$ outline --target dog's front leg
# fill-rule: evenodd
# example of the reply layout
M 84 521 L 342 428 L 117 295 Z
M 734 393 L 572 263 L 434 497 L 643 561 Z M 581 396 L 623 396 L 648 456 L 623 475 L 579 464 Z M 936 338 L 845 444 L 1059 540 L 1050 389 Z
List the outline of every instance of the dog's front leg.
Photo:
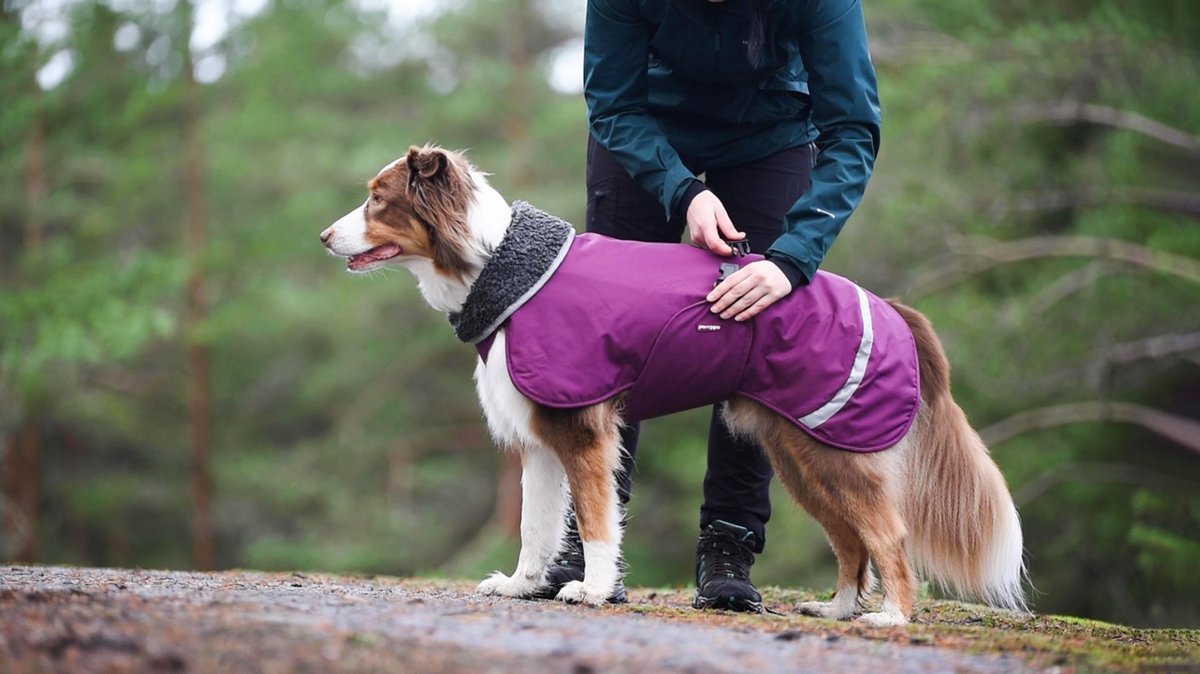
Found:
M 620 565 L 622 532 L 616 490 L 611 473 L 600 476 L 594 476 L 572 481 L 572 494 L 574 499 L 577 522 L 583 546 L 585 565 L 585 576 L 583 581 L 573 581 L 563 585 L 556 598 L 568 602 L 595 605 L 603 605 L 612 594 L 621 574 Z
M 610 597 L 620 577 L 619 561 L 622 533 L 617 495 L 613 472 L 616 465 L 619 446 L 614 426 L 613 433 L 598 433 L 593 442 L 561 455 L 570 485 L 578 527 L 583 546 L 585 565 L 584 581 L 572 581 L 563 586 L 556 598 L 568 602 L 601 605 Z
M 583 581 L 573 581 L 564 585 L 556 597 L 560 600 L 598 605 L 603 604 L 611 594 L 619 577 L 620 539 L 619 510 L 613 473 L 618 466 L 620 417 L 617 410 L 617 401 L 610 400 L 582 408 L 561 409 L 537 405 L 530 418 L 533 434 L 558 457 L 565 472 L 574 503 L 577 522 L 584 549 L 585 576 Z
M 480 583 L 477 589 L 480 593 L 514 597 L 528 597 L 545 584 L 547 570 L 559 548 L 565 532 L 564 522 L 566 503 L 563 465 L 555 454 L 543 448 L 525 448 L 522 452 L 522 486 L 521 549 L 516 569 L 511 577 L 497 571 Z

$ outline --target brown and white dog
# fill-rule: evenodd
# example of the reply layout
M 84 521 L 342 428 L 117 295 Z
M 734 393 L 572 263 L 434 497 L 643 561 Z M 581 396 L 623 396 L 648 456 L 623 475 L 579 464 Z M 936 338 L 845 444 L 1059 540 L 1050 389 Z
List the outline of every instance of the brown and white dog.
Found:
M 729 427 L 758 440 L 790 494 L 824 527 L 839 564 L 838 586 L 832 602 L 807 602 L 798 607 L 804 613 L 843 620 L 858 616 L 875 582 L 868 563 L 873 560 L 882 582 L 882 610 L 860 616 L 862 623 L 878 626 L 906 624 L 916 599 L 916 578 L 909 561 L 928 578 L 960 595 L 1013 609 L 1025 609 L 1022 534 L 1018 516 L 1001 473 L 950 393 L 950 365 L 928 321 L 918 311 L 892 302 L 914 333 L 920 364 L 920 409 L 906 437 L 889 450 L 867 453 L 841 451 L 821 444 L 772 411 L 751 399 L 735 396 L 724 405 Z M 494 439 L 503 447 L 519 453 L 523 464 L 521 548 L 516 570 L 510 577 L 497 571 L 478 585 L 480 593 L 527 598 L 544 585 L 547 569 L 562 544 L 568 498 L 573 499 L 584 550 L 586 579 L 566 584 L 557 599 L 596 605 L 604 603 L 619 576 L 621 529 L 613 472 L 618 467 L 621 396 L 576 409 L 555 409 L 530 401 L 515 388 L 506 363 L 504 327 L 498 330 L 488 359 L 479 361 L 475 373 L 478 395 Z M 321 232 L 321 240 L 331 253 L 348 259 L 348 270 L 361 273 L 391 265 L 404 266 L 416 275 L 422 296 L 437 310 L 453 314 L 462 307 L 477 276 L 503 238 L 511 218 L 510 206 L 461 154 L 434 147 L 415 147 L 371 179 L 367 201 Z

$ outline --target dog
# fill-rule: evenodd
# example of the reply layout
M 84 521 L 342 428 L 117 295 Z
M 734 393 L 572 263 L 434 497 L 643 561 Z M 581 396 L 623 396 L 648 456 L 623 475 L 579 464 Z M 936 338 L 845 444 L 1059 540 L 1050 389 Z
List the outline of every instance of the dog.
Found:
M 730 430 L 758 441 L 791 496 L 822 525 L 839 565 L 833 601 L 800 603 L 800 613 L 879 626 L 903 625 L 910 619 L 918 591 L 916 572 L 954 594 L 1015 610 L 1028 610 L 1023 589 L 1027 579 L 1018 514 L 1001 473 L 950 392 L 950 365 L 932 326 L 921 313 L 894 300 L 879 300 L 841 277 L 820 272 L 812 287 L 800 288 L 750 321 L 738 323 L 713 317 L 703 299 L 715 282 L 674 270 L 698 255 L 700 266 L 728 260 L 683 244 L 643 244 L 583 234 L 527 205 L 507 203 L 463 154 L 432 146 L 414 146 L 370 180 L 367 201 L 323 230 L 320 241 L 355 274 L 395 265 L 414 273 L 422 296 L 433 308 L 448 315 L 460 339 L 477 346 L 476 389 L 492 436 L 501 447 L 518 453 L 522 462 L 521 551 L 512 576 L 496 571 L 477 586 L 484 595 L 531 597 L 546 585 L 546 572 L 564 540 L 568 500 L 573 501 L 585 557 L 585 578 L 562 586 L 558 600 L 601 606 L 618 580 L 622 532 L 614 478 L 621 450 L 618 432 L 624 421 L 708 403 L 725 395 L 723 413 Z M 677 345 L 672 326 L 623 308 L 617 320 L 600 308 L 614 301 L 562 285 L 573 274 L 598 287 L 623 274 L 602 271 L 615 259 L 637 257 L 653 263 L 654 283 L 637 280 L 619 292 L 628 306 L 644 305 L 657 287 L 700 285 L 673 317 L 689 334 L 728 333 L 734 341 L 718 370 L 740 369 L 742 379 L 804 377 L 801 394 L 778 394 L 791 400 L 818 389 L 834 393 L 828 402 L 802 417 L 758 383 L 708 383 L 710 374 Z M 758 335 L 812 321 L 847 332 L 830 347 L 846 357 L 816 355 L 817 363 L 789 371 L 790 349 L 804 350 L 794 341 L 765 358 Z M 630 349 L 614 343 L 614 333 L 658 334 L 646 363 L 628 363 Z M 670 390 L 643 393 L 620 377 L 683 381 Z M 595 336 L 562 338 L 545 336 L 573 323 L 594 323 Z M 853 371 L 830 384 L 808 375 L 828 368 L 827 359 Z M 881 610 L 863 613 L 875 584 L 872 561 L 882 584 Z M 555 357 L 573 358 L 565 374 L 546 374 Z M 583 372 L 607 372 L 599 385 Z

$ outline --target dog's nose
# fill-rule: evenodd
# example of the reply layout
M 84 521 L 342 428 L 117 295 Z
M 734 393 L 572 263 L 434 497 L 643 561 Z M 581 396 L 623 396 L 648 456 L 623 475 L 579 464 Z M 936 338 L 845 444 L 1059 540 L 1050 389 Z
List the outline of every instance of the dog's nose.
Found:
M 321 242 L 325 245 L 328 246 L 331 238 L 333 234 L 333 227 L 330 227 L 321 232 L 320 237 Z

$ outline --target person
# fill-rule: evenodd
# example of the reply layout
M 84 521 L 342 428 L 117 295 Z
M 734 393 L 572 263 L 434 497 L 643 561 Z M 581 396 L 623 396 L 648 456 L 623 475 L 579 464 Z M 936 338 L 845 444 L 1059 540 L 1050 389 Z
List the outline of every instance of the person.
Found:
M 880 107 L 860 0 L 588 0 L 584 41 L 584 88 L 590 131 L 587 148 L 587 231 L 625 239 L 679 243 L 684 227 L 695 244 L 726 257 L 733 252 L 727 241 L 748 240 L 752 252 L 765 253 L 765 259 L 745 265 L 710 291 L 711 310 L 725 319 L 749 320 L 779 298 L 808 283 L 862 196 L 880 144 Z M 763 552 L 771 509 L 768 490 L 773 471 L 763 452 L 749 442 L 733 437 L 713 410 L 696 561 L 696 607 L 761 612 L 761 598 L 748 573 L 756 554 Z M 567 581 L 583 578 L 584 563 L 573 521 L 569 521 L 567 545 L 550 571 L 551 593 Z M 625 453 L 617 480 L 621 504 L 629 503 L 639 429 L 635 422 L 621 434 Z M 610 601 L 625 601 L 624 585 L 618 582 Z

